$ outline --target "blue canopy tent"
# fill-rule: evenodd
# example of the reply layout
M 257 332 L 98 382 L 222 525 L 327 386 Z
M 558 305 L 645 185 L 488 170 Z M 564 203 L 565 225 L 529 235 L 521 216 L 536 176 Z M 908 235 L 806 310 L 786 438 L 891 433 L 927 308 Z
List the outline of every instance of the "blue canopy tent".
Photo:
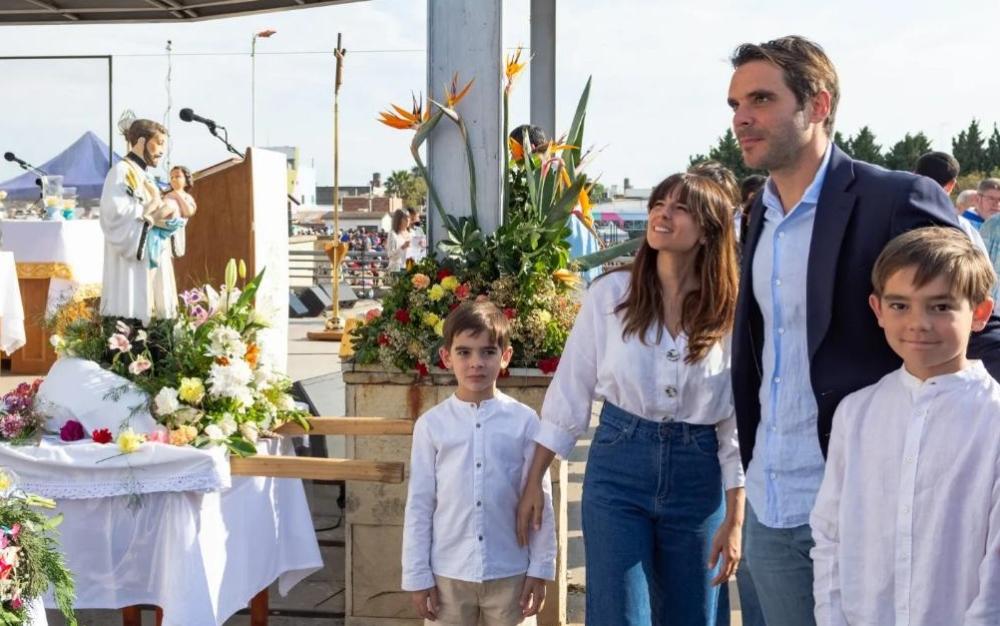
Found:
M 110 168 L 108 161 L 109 150 L 107 145 L 91 131 L 87 131 L 81 137 L 59 154 L 45 163 L 36 166 L 50 175 L 64 175 L 63 185 L 76 188 L 79 201 L 100 198 L 105 177 Z M 20 175 L 0 183 L 0 190 L 7 191 L 9 200 L 32 200 L 39 197 L 40 189 L 36 184 L 37 175 L 32 172 L 25 172 Z M 116 163 L 121 157 L 116 154 L 112 157 Z

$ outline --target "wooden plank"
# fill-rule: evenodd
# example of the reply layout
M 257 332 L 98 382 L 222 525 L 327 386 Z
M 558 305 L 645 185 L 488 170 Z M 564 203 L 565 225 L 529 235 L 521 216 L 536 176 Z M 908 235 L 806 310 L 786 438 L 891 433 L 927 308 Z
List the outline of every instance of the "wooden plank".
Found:
M 286 423 L 275 431 L 285 436 L 312 435 L 355 435 L 359 436 L 374 435 L 412 435 L 414 422 L 407 419 L 396 419 L 373 417 L 311 417 L 310 422 L 312 427 L 308 432 L 303 430 L 301 426 L 295 423 Z
M 353 480 L 399 484 L 403 481 L 404 464 L 399 462 L 382 462 L 378 461 L 331 458 L 317 458 L 260 455 L 246 458 L 230 457 L 231 475 L 252 476 L 264 476 L 286 478 L 298 478 L 318 480 Z

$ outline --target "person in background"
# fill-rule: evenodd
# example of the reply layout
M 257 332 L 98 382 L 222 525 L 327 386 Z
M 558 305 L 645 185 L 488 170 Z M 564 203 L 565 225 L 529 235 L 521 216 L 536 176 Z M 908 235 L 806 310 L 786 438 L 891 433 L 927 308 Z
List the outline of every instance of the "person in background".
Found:
M 750 211 L 759 191 L 764 185 L 766 181 L 766 177 L 759 174 L 751 174 L 743 179 L 740 184 L 741 209 L 738 219 L 738 236 L 741 251 L 746 239 L 746 234 Z
M 411 243 L 411 237 L 409 229 L 409 215 L 404 209 L 397 209 L 392 213 L 391 231 L 388 235 L 386 249 L 388 264 L 387 268 L 389 272 L 402 270 L 404 268 L 407 251 Z M 369 237 L 369 246 L 373 248 L 373 242 Z
M 978 186 L 975 206 L 965 211 L 962 215 L 971 222 L 974 227 L 978 229 L 982 226 L 985 221 L 1000 213 L 1000 179 L 994 178 L 987 178 L 980 181 Z
M 950 195 L 955 187 L 960 170 L 960 163 L 950 154 L 938 151 L 931 151 L 921 156 L 918 160 L 914 170 L 915 174 L 930 178 L 939 184 L 946 193 Z M 973 226 L 971 222 L 961 214 L 961 210 L 956 207 L 956 213 L 958 217 L 959 226 L 975 244 L 988 254 L 986 247 L 977 227 Z

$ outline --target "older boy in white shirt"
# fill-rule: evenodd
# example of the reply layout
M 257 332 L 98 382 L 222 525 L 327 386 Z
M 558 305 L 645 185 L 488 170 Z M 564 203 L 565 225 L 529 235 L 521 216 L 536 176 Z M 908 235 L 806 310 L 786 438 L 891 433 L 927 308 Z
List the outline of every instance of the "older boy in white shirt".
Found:
M 960 230 L 938 227 L 912 230 L 891 241 L 877 259 L 872 275 L 874 291 L 869 300 L 892 349 L 903 359 L 903 366 L 874 384 L 845 397 L 836 411 L 823 483 L 812 512 L 815 612 L 817 625 L 939 626 L 1000 624 L 1000 385 L 990 377 L 981 362 L 965 358 L 971 331 L 983 330 L 994 305 L 989 295 L 996 277 L 988 259 Z
M 540 610 L 545 594 L 545 580 L 555 579 L 556 543 L 550 483 L 546 477 L 544 522 L 525 547 L 519 547 L 516 534 L 516 507 L 534 451 L 534 436 L 540 424 L 536 412 L 497 390 L 495 382 L 512 357 L 509 324 L 502 311 L 490 302 L 466 302 L 450 313 L 444 325 L 444 345 L 440 352 L 443 363 L 454 372 L 457 383 L 456 393 L 421 416 L 414 427 L 408 495 L 404 520 L 402 589 L 412 592 L 413 606 L 426 623 L 466 626 L 509 626 L 535 623 L 534 615 Z

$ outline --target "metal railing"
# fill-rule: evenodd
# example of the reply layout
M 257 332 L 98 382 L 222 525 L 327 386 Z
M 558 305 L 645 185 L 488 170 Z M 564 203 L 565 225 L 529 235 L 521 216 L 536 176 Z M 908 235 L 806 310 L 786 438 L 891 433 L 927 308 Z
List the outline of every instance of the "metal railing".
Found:
M 350 250 L 341 267 L 341 279 L 350 285 L 359 298 L 375 299 L 381 297 L 388 288 L 387 256 L 385 252 Z M 289 250 L 289 277 L 291 286 L 328 285 L 332 282 L 332 266 L 325 252 L 318 250 Z

